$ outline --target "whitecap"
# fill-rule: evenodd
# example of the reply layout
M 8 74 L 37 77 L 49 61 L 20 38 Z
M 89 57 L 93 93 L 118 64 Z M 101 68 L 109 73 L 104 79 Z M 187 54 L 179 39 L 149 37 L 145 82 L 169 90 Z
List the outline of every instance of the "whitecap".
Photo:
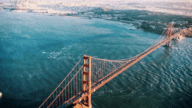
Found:
M 180 78 L 180 81 L 184 82 L 183 79 Z
M 52 52 L 50 53 L 48 58 L 53 58 L 54 59 L 63 53 L 61 52 L 63 51 L 58 51 L 60 52 Z
M 47 53 L 43 51 L 42 53 L 44 54 Z

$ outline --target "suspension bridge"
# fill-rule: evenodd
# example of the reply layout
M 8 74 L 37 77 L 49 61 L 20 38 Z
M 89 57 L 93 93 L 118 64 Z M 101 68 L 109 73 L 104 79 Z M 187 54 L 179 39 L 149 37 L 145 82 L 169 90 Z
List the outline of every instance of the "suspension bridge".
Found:
M 168 27 L 164 30 L 160 37 L 156 40 L 156 42 L 143 52 L 142 53 L 130 58 L 117 60 L 112 60 L 102 59 L 90 56 L 83 55 L 83 59 L 78 60 L 78 62 L 69 73 L 61 82 L 55 89 L 45 100 L 39 107 L 40 108 L 63 108 L 67 107 L 80 108 L 92 108 L 91 99 L 91 94 L 97 90 L 115 77 L 127 69 L 152 52 L 158 48 L 163 45 L 170 46 L 171 44 L 171 40 L 174 39 L 179 39 L 183 36 L 180 35 L 180 31 L 179 31 L 174 28 L 173 29 L 173 24 L 169 23 Z

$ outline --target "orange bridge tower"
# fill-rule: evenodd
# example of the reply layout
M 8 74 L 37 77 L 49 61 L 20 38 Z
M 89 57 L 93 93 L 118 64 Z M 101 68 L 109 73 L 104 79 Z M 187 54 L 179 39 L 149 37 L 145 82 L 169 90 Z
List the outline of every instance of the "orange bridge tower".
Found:
M 172 27 L 173 29 L 173 25 L 174 24 L 170 23 L 169 22 L 166 34 L 167 39 L 170 39 L 171 35 L 172 37 L 173 32 Z M 165 44 L 168 46 L 169 48 L 171 45 L 171 40 Z

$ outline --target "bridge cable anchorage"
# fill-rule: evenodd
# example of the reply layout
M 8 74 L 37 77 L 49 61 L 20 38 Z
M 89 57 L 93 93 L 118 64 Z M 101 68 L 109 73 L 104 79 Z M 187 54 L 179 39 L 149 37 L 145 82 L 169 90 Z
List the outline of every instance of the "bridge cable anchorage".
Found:
M 108 82 L 127 69 L 152 52 L 161 46 L 168 43 L 169 45 L 171 40 L 179 36 L 181 34 L 178 32 L 174 32 L 175 30 L 172 24 L 169 24 L 167 28 L 163 32 L 157 40 L 150 47 L 139 54 L 130 58 L 128 58 L 116 60 L 103 59 L 95 57 L 85 55 L 84 54 L 83 59 L 80 59 L 69 73 L 61 82 L 56 88 L 45 100 L 39 107 L 40 108 L 54 108 L 67 107 L 70 105 L 74 105 L 74 108 L 79 108 L 79 105 L 84 107 L 86 108 L 90 108 L 92 107 L 91 102 L 91 94 Z

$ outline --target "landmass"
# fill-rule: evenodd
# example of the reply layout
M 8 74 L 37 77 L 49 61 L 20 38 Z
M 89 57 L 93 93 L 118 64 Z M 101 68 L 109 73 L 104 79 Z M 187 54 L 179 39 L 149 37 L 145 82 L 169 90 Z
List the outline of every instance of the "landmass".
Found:
M 42 1 L 42 2 L 39 1 L 33 2 L 25 0 L 26 1 L 17 1 L 10 3 L 0 3 L 0 10 L 5 10 L 13 12 L 32 12 L 34 13 L 47 15 L 54 16 L 58 15 L 61 16 L 70 16 L 81 17 L 90 19 L 95 18 L 99 18 L 107 20 L 115 21 L 119 21 L 124 23 L 133 25 L 135 28 L 149 32 L 160 34 L 166 29 L 167 25 L 171 22 L 174 26 L 174 30 L 178 31 L 184 29 L 181 33 L 184 36 L 188 37 L 192 37 L 192 3 L 188 2 L 166 2 L 144 3 L 116 2 L 106 3 L 108 2 L 94 1 L 89 1 L 89 0 L 82 2 L 46 2 Z

